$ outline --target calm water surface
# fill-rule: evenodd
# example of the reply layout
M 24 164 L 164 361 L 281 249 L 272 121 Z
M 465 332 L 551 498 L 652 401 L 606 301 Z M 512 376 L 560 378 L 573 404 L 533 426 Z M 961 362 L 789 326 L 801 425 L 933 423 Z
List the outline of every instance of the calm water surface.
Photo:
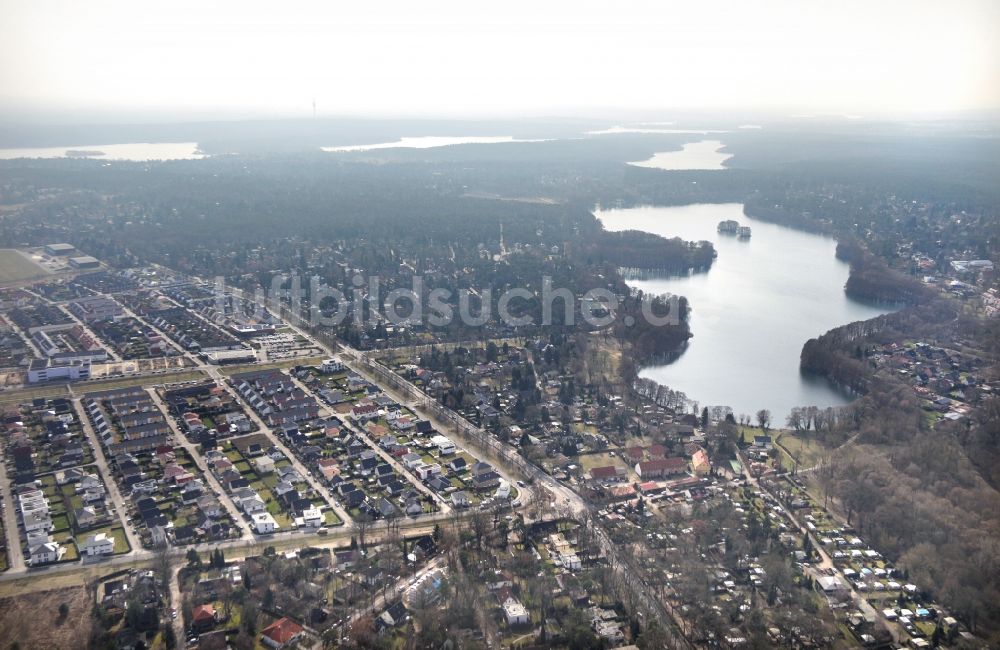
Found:
M 644 161 L 629 163 L 630 165 L 667 170 L 725 170 L 724 163 L 733 155 L 719 151 L 725 146 L 720 140 L 704 140 L 699 142 L 684 144 L 682 150 L 655 153 L 652 157 Z
M 744 217 L 742 203 L 598 210 L 596 214 L 609 231 L 635 229 L 687 240 L 711 240 L 719 256 L 708 272 L 684 277 L 637 281 L 630 283 L 644 291 L 685 295 L 691 306 L 690 325 L 694 335 L 685 351 L 672 363 L 645 368 L 640 375 L 682 391 L 702 405 L 728 405 L 738 414 L 752 414 L 763 407 L 772 410 L 774 424 L 782 426 L 791 407 L 813 405 L 824 407 L 845 404 L 851 399 L 824 380 L 801 375 L 798 361 L 804 342 L 842 324 L 874 317 L 887 310 L 848 299 L 843 288 L 848 276 L 848 265 L 835 258 L 835 240 Z M 749 242 L 716 233 L 717 223 L 724 219 L 734 219 L 754 229 Z
M 69 147 L 13 148 L 0 149 L 0 159 L 31 158 L 67 158 L 67 152 L 87 152 L 87 156 L 76 156 L 99 160 L 122 160 L 143 161 L 189 159 L 196 159 L 204 157 L 198 150 L 197 143 L 191 142 L 181 143 L 135 143 L 73 146 Z
M 395 148 L 414 148 L 418 149 L 431 148 L 463 144 L 482 144 L 520 142 L 539 142 L 543 140 L 530 140 L 516 139 L 511 136 L 423 136 L 419 137 L 402 137 L 399 141 L 373 144 L 339 146 L 331 147 L 322 147 L 323 151 L 332 152 L 345 152 Z

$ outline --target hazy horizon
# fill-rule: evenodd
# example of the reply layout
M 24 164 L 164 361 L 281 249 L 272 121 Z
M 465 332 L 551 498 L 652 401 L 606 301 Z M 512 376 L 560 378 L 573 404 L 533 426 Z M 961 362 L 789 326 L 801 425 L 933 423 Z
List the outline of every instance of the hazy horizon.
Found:
M 1000 21 L 1000 3 L 844 2 L 821 4 L 779 0 L 755 5 L 729 0 L 715 2 L 639 3 L 622 8 L 606 2 L 525 4 L 482 7 L 450 2 L 428 5 L 391 2 L 355 7 L 309 3 L 287 7 L 258 3 L 174 3 L 163 9 L 115 1 L 84 4 L 60 0 L 42 5 L 0 0 L 5 19 L 0 29 L 0 119 L 11 121 L 110 121 L 242 119 L 312 117 L 314 100 L 318 117 L 560 117 L 737 112 L 776 117 L 805 114 L 852 115 L 873 119 L 992 114 L 1000 107 L 1000 48 L 993 34 Z

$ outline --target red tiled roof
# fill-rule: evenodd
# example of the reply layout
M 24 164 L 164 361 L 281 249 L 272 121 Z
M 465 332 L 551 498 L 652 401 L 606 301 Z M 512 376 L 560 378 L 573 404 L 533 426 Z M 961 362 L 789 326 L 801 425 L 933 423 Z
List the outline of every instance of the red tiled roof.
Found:
M 687 462 L 684 458 L 676 457 L 656 459 L 639 463 L 640 474 L 644 474 L 660 472 L 679 472 L 684 471 L 687 467 Z
M 267 637 L 277 644 L 282 645 L 286 644 L 303 631 L 302 627 L 287 617 L 283 617 L 262 630 L 262 635 Z
M 620 485 L 610 489 L 609 493 L 615 498 L 621 498 L 630 497 L 635 495 L 635 490 L 633 486 L 629 485 Z
M 630 458 L 635 459 L 643 459 L 645 451 L 643 447 L 631 447 L 626 450 L 626 452 Z
M 195 622 L 206 622 L 211 619 L 214 620 L 216 612 L 211 604 L 205 604 L 194 607 L 192 611 L 192 620 Z
M 591 469 L 590 474 L 593 479 L 603 479 L 616 477 L 618 473 L 618 468 L 614 466 L 607 466 L 595 467 Z

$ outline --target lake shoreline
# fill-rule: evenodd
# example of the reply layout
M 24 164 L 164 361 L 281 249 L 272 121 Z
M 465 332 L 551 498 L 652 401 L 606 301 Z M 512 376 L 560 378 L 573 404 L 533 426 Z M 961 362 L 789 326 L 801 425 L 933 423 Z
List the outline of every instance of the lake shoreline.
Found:
M 691 401 L 717 406 L 728 405 L 738 413 L 768 408 L 782 419 L 795 406 L 840 406 L 856 399 L 822 375 L 802 372 L 800 359 L 804 343 L 833 328 L 886 313 L 884 306 L 866 305 L 845 295 L 844 288 L 851 266 L 835 255 L 837 240 L 830 235 L 813 233 L 756 220 L 739 203 L 701 204 L 668 207 L 648 206 L 617 210 L 595 210 L 595 215 L 608 230 L 637 230 L 688 240 L 706 240 L 718 247 L 719 258 L 707 272 L 659 279 L 626 280 L 631 287 L 650 293 L 670 293 L 687 297 L 692 310 L 688 321 L 692 337 L 677 349 L 657 360 L 638 359 L 637 378 L 648 379 L 686 393 Z M 715 228 L 722 217 L 752 222 L 755 237 L 747 242 L 719 236 Z

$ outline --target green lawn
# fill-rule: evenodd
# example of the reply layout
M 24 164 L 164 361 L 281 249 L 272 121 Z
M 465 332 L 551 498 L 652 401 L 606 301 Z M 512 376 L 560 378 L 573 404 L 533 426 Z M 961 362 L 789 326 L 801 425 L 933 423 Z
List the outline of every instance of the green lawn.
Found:
M 94 535 L 101 533 L 113 538 L 115 542 L 114 554 L 118 555 L 127 553 L 131 550 L 124 529 L 120 526 L 108 526 L 90 530 L 78 536 L 77 541 L 81 544 Z
M 49 274 L 46 270 L 24 255 L 13 249 L 0 249 L 0 283 L 14 282 L 41 277 Z
M 65 554 L 61 558 L 60 562 L 64 562 L 75 561 L 79 559 L 79 553 L 75 545 L 71 543 L 63 545 L 66 550 Z
M 597 454 L 584 454 L 578 457 L 580 464 L 584 472 L 588 472 L 595 467 L 612 466 L 626 468 L 628 467 L 623 460 L 617 456 L 612 456 L 608 453 L 601 453 Z
M 808 434 L 795 434 L 788 432 L 780 435 L 777 440 L 777 447 L 784 452 L 782 462 L 790 469 L 797 458 L 800 469 L 814 466 L 821 460 L 824 450 L 821 444 Z

